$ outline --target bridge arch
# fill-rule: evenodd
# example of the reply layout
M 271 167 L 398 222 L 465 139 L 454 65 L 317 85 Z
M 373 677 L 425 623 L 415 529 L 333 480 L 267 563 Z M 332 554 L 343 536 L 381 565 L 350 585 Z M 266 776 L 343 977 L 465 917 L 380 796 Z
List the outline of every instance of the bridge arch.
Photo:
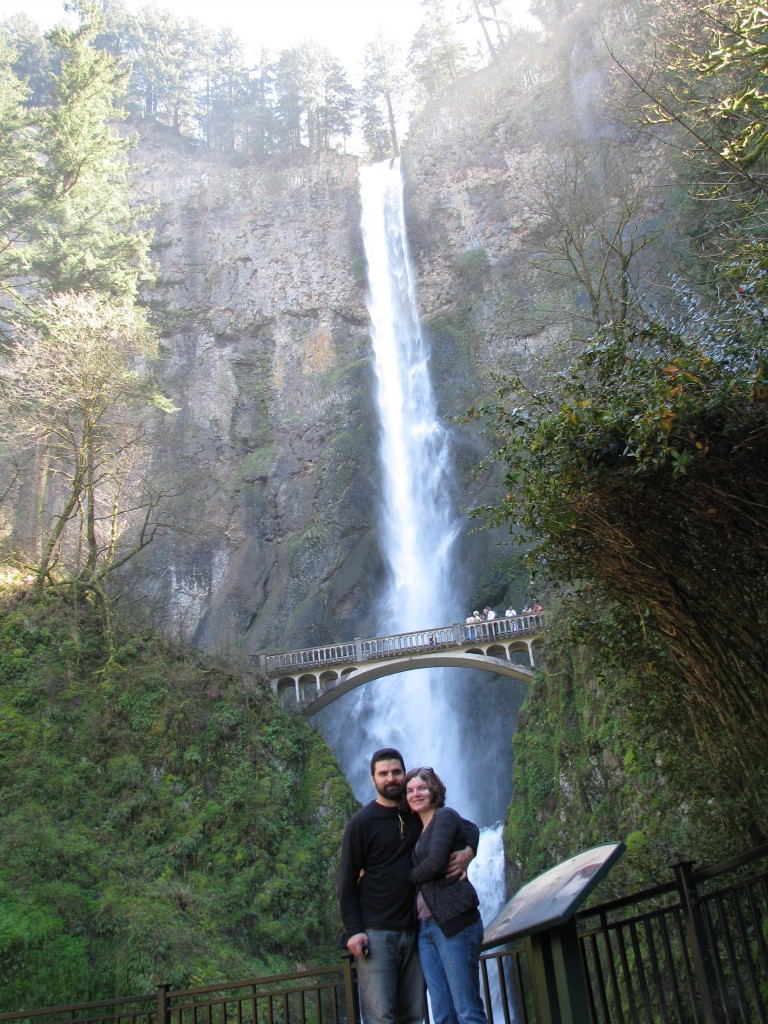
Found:
M 311 717 L 343 695 L 360 686 L 387 676 L 416 670 L 442 667 L 481 670 L 531 683 L 535 673 L 532 667 L 517 665 L 505 659 L 481 654 L 459 653 L 430 656 L 397 658 L 386 662 L 354 669 L 338 681 L 318 694 L 315 698 L 301 706 L 301 713 L 307 717 Z

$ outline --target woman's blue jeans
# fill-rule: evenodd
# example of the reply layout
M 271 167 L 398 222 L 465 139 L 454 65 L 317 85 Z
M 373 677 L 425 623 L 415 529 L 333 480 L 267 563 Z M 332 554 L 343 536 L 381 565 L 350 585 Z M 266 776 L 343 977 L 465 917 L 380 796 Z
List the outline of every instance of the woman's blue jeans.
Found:
M 419 922 L 419 952 L 430 1000 L 432 1021 L 436 1024 L 487 1024 L 487 1019 L 480 993 L 479 960 L 483 929 L 480 919 L 448 939 L 432 917 Z

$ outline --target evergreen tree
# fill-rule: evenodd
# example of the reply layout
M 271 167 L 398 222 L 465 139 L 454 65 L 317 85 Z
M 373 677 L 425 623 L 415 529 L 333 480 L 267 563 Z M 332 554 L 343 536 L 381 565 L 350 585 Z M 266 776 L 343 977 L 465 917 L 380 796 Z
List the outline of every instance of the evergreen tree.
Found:
M 454 27 L 448 18 L 445 9 L 444 0 L 420 0 L 425 12 L 425 17 L 414 38 L 409 51 L 409 68 L 414 78 L 419 98 L 423 101 L 435 95 L 467 71 L 468 59 L 466 48 L 458 39 Z
M 139 437 L 122 414 L 148 395 L 137 365 L 153 353 L 153 338 L 135 303 L 140 280 L 149 273 L 149 233 L 136 229 L 136 214 L 130 205 L 125 142 L 111 126 L 126 72 L 118 60 L 92 44 L 104 21 L 92 11 L 82 11 L 87 18 L 78 29 L 57 28 L 48 37 L 60 63 L 60 73 L 51 76 L 50 105 L 26 111 L 22 86 L 10 72 L 6 53 L 0 82 L 0 119 L 8 141 L 0 161 L 0 184 L 4 215 L 0 267 L 6 296 L 7 355 L 3 370 L 3 392 L 6 402 L 2 454 L 11 484 L 2 497 L 7 509 L 33 527 L 22 539 L 22 558 L 29 561 L 35 547 L 39 581 L 49 579 L 56 564 L 63 573 L 97 580 L 102 570 L 121 560 L 118 541 L 130 516 L 125 512 L 157 506 L 136 468 L 141 448 Z M 144 524 L 138 544 L 142 547 L 152 532 Z
M 357 92 L 348 80 L 343 65 L 326 50 L 321 54 L 322 66 L 322 94 L 317 110 L 317 138 L 319 147 L 323 149 L 331 149 L 336 138 L 347 139 L 352 135 L 354 116 L 357 109 Z
M 302 144 L 302 123 L 305 112 L 305 100 L 302 86 L 306 73 L 306 64 L 311 58 L 311 47 L 306 48 L 296 47 L 281 52 L 277 63 L 275 79 L 276 105 L 276 124 L 279 135 L 279 146 L 282 151 L 291 152 L 299 149 Z
M 539 19 L 544 25 L 553 24 L 564 19 L 576 9 L 579 4 L 579 0 L 531 0 L 530 5 L 530 13 Z
M 497 59 L 499 52 L 507 45 L 500 10 L 504 4 L 505 0 L 463 0 L 461 5 L 465 12 L 463 19 L 465 23 L 475 19 L 481 30 L 491 60 Z
M 275 153 L 278 130 L 275 92 L 276 88 L 276 68 L 270 61 L 266 52 L 262 52 L 261 58 L 258 65 L 249 76 L 245 101 L 245 115 L 243 123 L 244 139 L 243 137 L 244 150 L 258 159 L 264 159 Z
M 398 104 L 404 99 L 406 91 L 406 77 L 401 65 L 400 53 L 395 45 L 380 30 L 366 48 L 364 59 L 364 77 L 361 100 L 364 138 L 368 146 L 370 156 L 375 159 L 400 155 L 397 126 Z
M 17 14 L 3 22 L 0 34 L 14 54 L 12 68 L 17 77 L 25 84 L 27 90 L 26 103 L 35 106 L 41 105 L 49 100 L 49 91 L 50 49 L 39 29 L 26 14 Z
M 126 53 L 132 65 L 131 95 L 134 108 L 146 117 L 156 119 L 171 126 L 177 131 L 187 131 L 191 129 L 194 104 L 193 86 L 204 68 L 202 33 L 201 25 L 192 19 L 182 21 L 166 9 L 145 7 L 129 23 L 129 30 L 126 40 Z
M 244 148 L 244 141 L 248 134 L 249 83 L 243 44 L 235 33 L 227 29 L 216 34 L 204 32 L 201 37 L 204 75 L 198 93 L 197 108 L 206 148 L 231 152 Z
M 282 127 L 282 137 L 287 150 L 293 150 L 305 146 L 311 151 L 331 148 L 334 136 L 349 137 L 352 131 L 352 116 L 356 103 L 355 91 L 349 83 L 342 65 L 328 50 L 306 41 L 300 46 L 282 52 L 277 65 L 276 86 L 278 119 Z
M 38 213 L 25 248 L 25 275 L 27 287 L 44 293 L 93 290 L 121 296 L 135 296 L 140 278 L 148 273 L 149 233 L 136 230 L 136 214 L 129 203 L 126 151 L 127 144 L 110 125 L 120 115 L 116 103 L 126 83 L 127 71 L 118 60 L 92 46 L 100 21 L 91 19 L 73 31 L 59 26 L 51 34 L 51 43 L 61 51 L 61 72 L 52 80 L 52 104 L 38 111 L 36 144 L 41 156 L 41 171 L 34 187 L 34 200 Z
M 31 189 L 37 169 L 32 147 L 33 140 L 31 118 L 26 106 L 27 90 L 14 73 L 13 66 L 16 54 L 0 39 L 0 136 L 4 140 L 0 152 L 0 315 L 5 320 L 17 305 L 19 298 L 17 288 L 24 260 L 23 244 L 35 211 L 31 198 Z

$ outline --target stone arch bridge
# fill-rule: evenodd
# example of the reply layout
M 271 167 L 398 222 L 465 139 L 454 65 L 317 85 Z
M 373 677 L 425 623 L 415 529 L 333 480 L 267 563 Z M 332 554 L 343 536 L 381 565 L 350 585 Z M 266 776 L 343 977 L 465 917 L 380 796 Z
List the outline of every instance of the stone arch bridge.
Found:
M 420 631 L 309 648 L 286 653 L 259 656 L 259 669 L 270 681 L 273 691 L 285 707 L 293 707 L 310 717 L 344 694 L 363 684 L 384 676 L 419 669 L 442 667 L 478 669 L 528 682 L 532 681 L 534 670 L 534 649 L 542 642 L 545 614 L 538 613 L 475 623 L 463 623 Z

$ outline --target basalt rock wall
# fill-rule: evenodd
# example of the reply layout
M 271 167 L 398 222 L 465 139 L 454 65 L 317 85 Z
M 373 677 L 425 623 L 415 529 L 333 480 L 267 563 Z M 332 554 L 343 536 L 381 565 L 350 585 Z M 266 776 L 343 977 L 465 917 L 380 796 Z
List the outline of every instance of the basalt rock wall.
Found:
M 370 405 L 371 378 L 364 290 L 353 274 L 354 261 L 361 255 L 356 160 L 334 154 L 305 155 L 282 165 L 233 167 L 193 152 L 169 151 L 165 141 L 147 133 L 138 152 L 140 198 L 155 203 L 155 249 L 159 275 L 150 297 L 164 323 L 161 381 L 179 411 L 161 422 L 157 457 L 183 488 L 177 511 L 184 526 L 153 546 L 145 591 L 168 625 L 184 636 L 209 647 L 245 643 L 249 650 L 283 641 L 311 643 L 345 636 L 369 612 L 370 588 L 360 583 L 382 572 L 375 537 L 375 426 Z

